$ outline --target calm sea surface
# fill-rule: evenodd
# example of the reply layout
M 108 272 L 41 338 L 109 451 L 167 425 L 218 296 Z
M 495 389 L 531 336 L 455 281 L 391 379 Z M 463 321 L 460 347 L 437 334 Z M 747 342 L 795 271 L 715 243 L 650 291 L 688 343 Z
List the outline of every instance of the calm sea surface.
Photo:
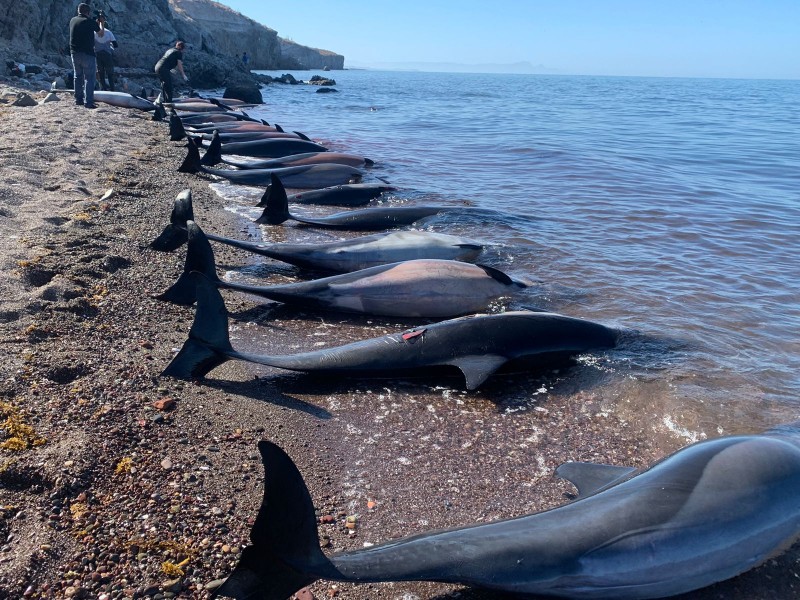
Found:
M 365 155 L 377 161 L 367 180 L 381 178 L 400 188 L 389 200 L 394 203 L 468 204 L 498 212 L 478 217 L 442 217 L 423 226 L 432 230 L 459 233 L 491 244 L 485 262 L 536 283 L 511 306 L 543 309 L 594 320 L 626 331 L 619 348 L 595 360 L 592 367 L 602 374 L 592 392 L 601 394 L 623 419 L 651 420 L 692 438 L 758 428 L 800 418 L 800 119 L 800 81 L 773 81 L 332 71 L 338 93 L 318 94 L 314 86 L 270 85 L 263 90 L 266 105 L 249 113 L 290 130 L 299 130 L 332 149 Z M 338 234 L 296 228 L 291 241 L 330 239 Z M 215 188 L 235 201 L 241 195 L 228 185 Z M 298 207 L 297 212 L 337 212 L 322 208 Z M 299 72 L 294 76 L 306 79 L 315 73 Z

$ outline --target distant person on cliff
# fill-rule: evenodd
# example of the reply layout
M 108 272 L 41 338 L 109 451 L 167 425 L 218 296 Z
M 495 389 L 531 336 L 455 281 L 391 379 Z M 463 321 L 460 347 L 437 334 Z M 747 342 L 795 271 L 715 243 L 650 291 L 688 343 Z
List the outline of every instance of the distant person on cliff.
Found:
M 112 32 L 106 28 L 106 17 L 101 11 L 96 19 L 103 25 L 103 30 L 99 32 L 94 33 L 95 41 L 94 48 L 96 56 L 98 79 L 102 90 L 106 90 L 115 91 L 114 75 L 113 71 L 114 65 L 113 53 L 118 46 L 117 40 Z
M 174 48 L 168 49 L 155 65 L 155 72 L 158 76 L 161 82 L 161 93 L 160 98 L 162 102 L 172 102 L 173 98 L 173 87 L 171 70 L 176 69 L 182 76 L 185 82 L 189 81 L 183 69 L 183 51 L 186 44 L 182 41 L 177 41 Z
M 245 67 L 247 67 L 249 62 L 249 57 L 246 51 L 242 54 L 242 61 Z
M 74 71 L 74 92 L 76 105 L 84 105 L 84 98 L 86 108 L 96 108 L 94 101 L 94 90 L 96 79 L 96 60 L 94 48 L 94 33 L 105 31 L 102 23 L 89 17 L 90 6 L 82 2 L 78 7 L 78 15 L 71 19 L 69 25 L 70 52 Z

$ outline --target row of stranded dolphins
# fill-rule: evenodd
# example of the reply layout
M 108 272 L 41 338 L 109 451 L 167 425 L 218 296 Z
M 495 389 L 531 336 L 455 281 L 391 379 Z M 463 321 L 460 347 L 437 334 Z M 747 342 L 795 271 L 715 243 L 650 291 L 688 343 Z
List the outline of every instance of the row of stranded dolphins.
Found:
M 579 492 L 575 500 L 553 509 L 512 519 L 424 533 L 329 557 L 320 550 L 314 505 L 301 475 L 289 456 L 267 440 L 258 445 L 266 475 L 262 504 L 237 567 L 214 594 L 240 599 L 283 600 L 318 579 L 347 582 L 430 581 L 461 584 L 517 595 L 542 595 L 572 598 L 635 599 L 662 598 L 689 592 L 741 574 L 788 549 L 800 536 L 800 422 L 753 435 L 726 436 L 689 445 L 642 471 L 620 466 L 572 462 L 558 467 L 556 475 L 573 483 Z M 394 230 L 326 244 L 274 244 L 247 242 L 204 233 L 195 221 L 188 189 L 176 198 L 169 224 L 151 246 L 167 252 L 188 245 L 184 274 L 160 298 L 183 304 L 198 303 L 188 340 L 163 372 L 167 377 L 200 378 L 227 360 L 243 360 L 289 370 L 368 374 L 376 372 L 417 373 L 420 369 L 455 367 L 463 374 L 467 389 L 474 390 L 501 367 L 614 348 L 621 332 L 600 324 L 552 313 L 525 311 L 473 314 L 528 284 L 499 270 L 475 264 L 485 247 L 482 243 L 452 235 L 414 230 Z M 280 131 L 218 100 L 186 99 L 172 104 L 171 139 L 188 137 L 189 155 L 180 170 L 224 176 L 232 181 L 249 167 L 270 172 L 267 177 L 239 180 L 270 184 L 261 203 L 266 208 L 259 222 L 276 226 L 291 217 L 304 226 L 369 231 L 408 226 L 450 207 L 375 207 L 314 219 L 290 215 L 287 203 L 307 201 L 301 195 L 287 196 L 293 174 L 279 169 L 353 159 L 352 168 L 373 164 L 362 157 L 340 159 L 320 145 L 315 150 L 292 144 L 313 144 L 306 136 L 249 138 L 222 143 L 222 134 Z M 368 314 L 416 317 L 463 316 L 333 348 L 290 355 L 266 356 L 237 351 L 231 346 L 221 286 L 300 306 Z M 339 274 L 301 283 L 257 287 L 224 282 L 217 276 L 210 240 L 308 269 Z M 350 201 L 343 182 L 337 200 L 348 207 L 371 201 L 386 189 L 354 192 Z M 224 174 L 204 167 L 198 152 L 207 133 L 212 132 L 205 161 L 237 166 Z M 338 202 L 324 187 L 317 196 L 324 205 Z M 285 152 L 265 163 L 244 161 Z M 247 159 L 221 158 L 236 153 Z

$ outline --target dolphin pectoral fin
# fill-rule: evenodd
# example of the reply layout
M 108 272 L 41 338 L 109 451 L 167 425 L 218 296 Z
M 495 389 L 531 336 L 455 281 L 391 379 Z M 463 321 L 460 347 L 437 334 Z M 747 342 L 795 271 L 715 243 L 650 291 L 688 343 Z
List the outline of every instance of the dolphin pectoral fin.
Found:
M 484 381 L 507 362 L 508 358 L 497 355 L 472 355 L 468 356 L 458 357 L 448 361 L 448 364 L 458 367 L 464 375 L 467 389 L 473 390 L 480 386 Z
M 479 267 L 484 270 L 484 272 L 495 280 L 505 285 L 511 285 L 515 282 L 511 277 L 502 271 L 498 269 L 485 265 L 481 264 L 475 264 Z
M 563 464 L 556 469 L 556 475 L 571 482 L 578 490 L 578 498 L 583 498 L 591 495 L 598 491 L 624 479 L 637 472 L 636 468 L 584 462 L 571 462 Z

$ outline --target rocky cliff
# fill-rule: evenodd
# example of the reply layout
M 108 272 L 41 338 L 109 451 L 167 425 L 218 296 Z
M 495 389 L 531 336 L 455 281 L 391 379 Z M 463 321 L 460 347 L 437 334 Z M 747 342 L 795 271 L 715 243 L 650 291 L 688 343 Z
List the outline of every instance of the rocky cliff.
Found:
M 253 69 L 277 69 L 288 68 L 282 59 L 281 44 L 277 32 L 256 22 L 221 4 L 208 0 L 170 0 L 179 30 L 184 38 L 195 47 L 202 48 L 215 53 L 236 58 L 246 51 L 250 58 L 249 67 Z
M 315 69 L 340 70 L 344 68 L 344 56 L 325 50 L 306 47 L 287 40 L 281 40 L 280 43 L 283 66 L 277 67 L 280 69 Z
M 213 0 L 91 0 L 92 11 L 102 10 L 107 14 L 109 28 L 120 41 L 115 59 L 118 66 L 151 72 L 156 61 L 178 38 L 188 41 L 185 64 L 195 87 L 214 87 L 249 78 L 249 74 L 238 58 L 245 51 L 251 57 L 249 69 L 339 69 L 343 68 L 344 57 L 331 52 L 305 47 L 281 40 L 276 32 Z M 68 22 L 75 15 L 79 0 L 13 0 L 0 15 L 0 68 L 9 60 L 38 65 L 49 64 L 66 69 L 71 66 L 68 47 Z

